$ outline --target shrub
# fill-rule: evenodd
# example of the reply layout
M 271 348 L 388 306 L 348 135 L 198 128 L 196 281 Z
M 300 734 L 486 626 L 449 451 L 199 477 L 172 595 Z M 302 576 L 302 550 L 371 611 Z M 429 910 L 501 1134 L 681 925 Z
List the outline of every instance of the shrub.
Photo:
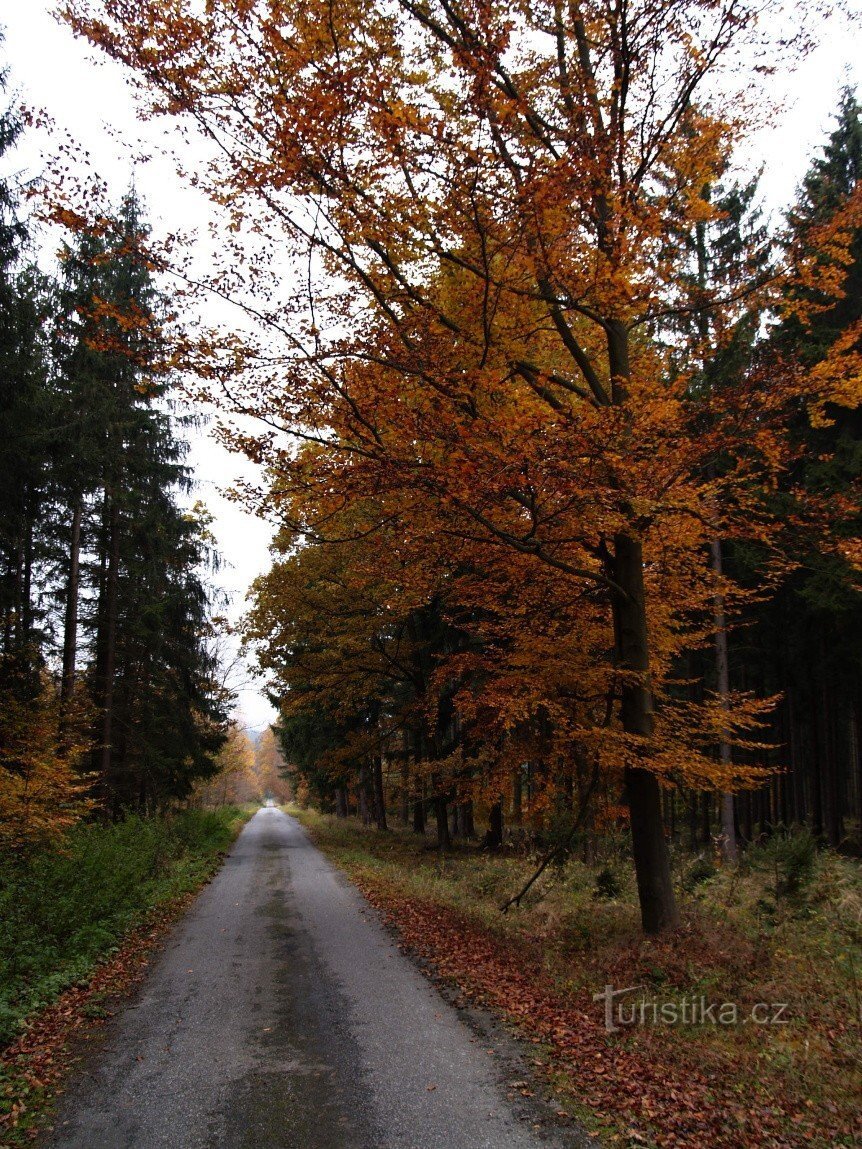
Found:
M 208 811 L 197 810 L 146 820 L 134 816 L 115 824 L 87 824 L 74 827 L 61 842 L 25 857 L 3 858 L 0 867 L 0 1046 L 12 1039 L 22 1018 L 86 975 L 98 959 L 154 907 L 196 887 L 210 873 L 221 851 L 230 844 L 238 816 L 236 808 Z
M 622 885 L 616 872 L 608 866 L 597 872 L 593 894 L 593 898 L 610 900 L 619 896 L 622 891 Z
M 692 861 L 683 874 L 681 881 L 682 888 L 687 892 L 691 893 L 696 887 L 716 876 L 716 867 L 708 857 L 700 856 Z
M 798 895 L 810 881 L 814 873 L 818 855 L 818 840 L 807 830 L 778 832 L 762 846 L 757 848 L 750 860 L 751 864 L 756 865 L 760 862 L 767 864 L 775 872 L 775 892 L 777 897 Z

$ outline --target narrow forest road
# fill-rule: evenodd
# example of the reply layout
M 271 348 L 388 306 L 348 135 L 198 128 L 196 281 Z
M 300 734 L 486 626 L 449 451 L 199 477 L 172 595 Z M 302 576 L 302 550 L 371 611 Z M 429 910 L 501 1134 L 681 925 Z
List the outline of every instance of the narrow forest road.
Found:
M 506 1099 L 497 1060 L 414 966 L 401 954 L 366 902 L 314 847 L 298 823 L 273 807 L 259 811 L 246 826 L 218 876 L 202 893 L 151 971 L 137 1000 L 116 1018 L 94 1065 L 78 1077 L 59 1106 L 52 1149 L 186 1149 L 221 1146 L 240 1149 L 521 1149 L 588 1144 L 577 1132 L 535 1131 L 530 1116 L 516 1116 Z

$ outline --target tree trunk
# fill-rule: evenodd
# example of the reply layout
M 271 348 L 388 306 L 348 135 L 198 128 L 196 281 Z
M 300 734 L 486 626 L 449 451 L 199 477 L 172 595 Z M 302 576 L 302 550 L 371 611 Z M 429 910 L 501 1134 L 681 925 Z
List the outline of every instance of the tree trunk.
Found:
M 104 629 L 100 644 L 103 653 L 101 695 L 101 733 L 99 749 L 99 771 L 107 792 L 112 790 L 111 772 L 113 763 L 112 736 L 116 663 L 116 652 L 120 546 L 119 509 L 115 500 L 111 498 L 108 518 L 107 563 L 104 586 L 105 602 L 102 618 Z
M 722 708 L 727 714 L 730 709 L 729 662 L 724 596 L 719 590 L 714 597 L 714 634 L 717 686 Z M 732 794 L 726 791 L 721 794 L 721 848 L 724 859 L 734 864 L 739 858 L 734 819 L 734 806 Z M 713 539 L 710 544 L 712 569 L 720 579 L 723 572 L 723 559 L 720 539 Z M 724 729 L 719 747 L 720 758 L 723 767 L 728 770 L 731 765 L 731 749 L 729 741 L 729 731 Z
M 857 839 L 862 846 L 862 720 L 859 715 L 862 710 L 858 694 L 854 700 L 851 715 L 851 741 L 855 782 L 855 809 L 857 825 Z
M 744 818 L 745 838 L 747 843 L 751 842 L 753 838 L 753 821 L 752 808 L 753 806 L 752 793 L 749 789 L 745 794 L 744 806 L 744 810 L 743 814 Z
M 384 831 L 388 830 L 386 812 L 382 765 L 382 754 L 374 753 L 372 761 L 373 788 L 375 819 L 378 830 Z
M 821 734 L 821 759 L 823 821 L 828 843 L 835 849 L 841 842 L 841 823 L 839 801 L 839 786 L 834 733 L 834 713 L 833 694 L 824 668 L 822 683 L 822 700 L 819 727 Z M 825 666 L 825 643 L 821 647 L 823 661 L 821 665 Z
M 64 716 L 74 691 L 76 670 L 78 614 L 80 540 L 81 531 L 82 502 L 79 496 L 75 503 L 73 511 L 66 592 L 61 695 Z
M 496 851 L 502 847 L 503 841 L 503 813 L 502 802 L 498 801 L 491 808 L 489 812 L 489 824 L 484 843 L 485 848 Z
M 372 820 L 371 815 L 371 799 L 367 765 L 364 760 L 360 766 L 359 777 L 358 797 L 360 814 L 363 825 L 368 826 Z
M 31 498 L 28 498 L 24 529 L 23 554 L 22 599 L 21 613 L 22 629 L 22 645 L 30 645 L 33 629 L 32 587 L 33 563 L 33 513 L 31 505 Z
M 406 826 L 410 821 L 410 756 L 409 735 L 406 728 L 403 732 L 403 742 L 401 762 L 400 819 Z
M 423 796 L 417 796 L 413 804 L 413 809 L 412 828 L 414 833 L 425 836 L 425 804 Z
M 648 681 L 649 659 L 641 542 L 621 533 L 615 536 L 615 580 L 621 589 L 614 597 L 615 630 L 619 666 L 633 675 L 623 683 L 621 713 L 624 731 L 646 740 L 653 734 L 653 703 Z M 660 786 L 655 775 L 639 767 L 628 766 L 624 773 L 630 812 L 633 853 L 643 929 L 650 934 L 673 928 L 680 923 L 671 879 L 669 855 L 663 827 Z
M 447 850 L 451 848 L 451 838 L 449 830 L 447 810 L 447 800 L 445 795 L 438 795 L 434 801 L 436 819 L 438 848 L 442 850 Z
M 475 838 L 475 831 L 472 800 L 468 800 L 463 803 L 461 810 L 461 819 L 462 831 L 465 838 L 470 839 Z
M 416 769 L 414 783 L 416 790 L 416 794 L 413 806 L 413 832 L 424 836 L 426 827 L 425 816 L 425 780 L 420 766 L 424 761 L 424 740 L 421 731 L 416 731 L 414 737 L 415 754 L 414 758 Z
M 688 797 L 688 820 L 689 848 L 692 853 L 697 852 L 698 842 L 698 796 L 696 792 L 691 792 Z
M 711 836 L 711 797 L 709 793 L 704 792 L 701 796 L 701 825 L 702 843 L 707 846 L 710 844 Z

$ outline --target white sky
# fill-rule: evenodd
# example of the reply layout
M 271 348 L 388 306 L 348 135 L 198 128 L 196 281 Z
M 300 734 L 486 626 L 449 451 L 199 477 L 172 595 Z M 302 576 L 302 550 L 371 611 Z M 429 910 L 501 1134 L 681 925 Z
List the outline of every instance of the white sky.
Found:
M 138 165 L 140 128 L 136 123 L 133 100 L 119 66 L 97 57 L 51 16 L 52 0 L 0 0 L 0 25 L 5 25 L 6 41 L 0 60 L 9 63 L 11 86 L 29 106 L 45 109 L 61 131 L 67 131 L 89 154 L 93 169 L 108 183 L 113 200 L 119 200 L 133 173 L 155 231 L 193 228 L 207 213 L 199 197 L 181 184 L 169 162 L 159 157 Z M 862 37 L 857 0 L 855 18 L 834 17 L 824 25 L 820 45 L 788 80 L 771 81 L 769 93 L 784 109 L 777 117 L 766 113 L 751 147 L 753 163 L 766 165 L 761 188 L 769 208 L 776 213 L 789 203 L 811 157 L 825 139 L 843 82 L 862 88 Z M 215 534 L 228 567 L 218 576 L 218 584 L 231 597 L 230 617 L 235 621 L 242 612 L 245 593 L 253 578 L 268 567 L 269 526 L 227 501 L 221 492 L 240 476 L 251 477 L 250 465 L 224 450 L 205 433 L 195 436 L 191 460 L 197 476 L 198 493 L 215 517 Z M 244 685 L 239 694 L 239 716 L 250 728 L 261 729 L 275 714 L 253 685 Z M 18 152 L 17 166 L 35 174 L 42 166 L 42 148 L 49 154 L 55 144 L 31 132 Z M 154 143 L 153 127 L 145 129 Z

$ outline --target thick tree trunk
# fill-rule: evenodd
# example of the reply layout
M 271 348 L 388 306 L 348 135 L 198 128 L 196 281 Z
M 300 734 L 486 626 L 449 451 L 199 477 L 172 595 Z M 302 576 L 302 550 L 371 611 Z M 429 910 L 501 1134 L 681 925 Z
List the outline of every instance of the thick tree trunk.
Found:
M 346 818 L 348 815 L 348 807 L 346 791 L 343 787 L 337 787 L 335 793 L 335 810 L 337 818 Z
M 646 933 L 655 933 L 678 926 L 679 920 L 671 879 L 668 852 L 662 823 L 660 786 L 654 774 L 641 768 L 628 767 L 624 773 L 630 809 L 633 851 L 643 927 Z
M 653 735 L 653 701 L 649 681 L 649 646 L 641 542 L 623 530 L 614 536 L 614 578 L 619 589 L 613 595 L 614 628 L 618 666 L 629 674 L 622 687 L 621 717 L 624 731 L 647 741 Z M 641 768 L 631 766 L 626 768 L 626 786 L 630 808 L 633 852 L 643 928 L 649 934 L 678 926 L 679 918 L 671 881 L 669 856 L 662 823 L 660 789 L 657 778 Z M 631 373 L 627 327 L 619 319 L 612 319 L 606 326 L 612 404 L 625 409 L 629 400 L 628 389 Z
M 502 847 L 503 841 L 503 813 L 502 802 L 498 801 L 491 808 L 489 812 L 489 825 L 484 841 L 484 845 L 487 849 L 496 851 Z
M 451 848 L 451 837 L 449 829 L 448 819 L 447 800 L 445 796 L 438 794 L 434 801 L 437 832 L 437 840 L 438 848 L 442 850 L 447 850 Z
M 615 536 L 615 579 L 621 591 L 614 596 L 615 626 L 619 666 L 631 675 L 623 684 L 621 713 L 624 730 L 645 740 L 653 734 L 653 703 L 648 681 L 649 657 L 641 543 L 621 532 Z M 630 811 L 633 852 L 643 928 L 648 934 L 674 928 L 680 923 L 671 879 L 669 855 L 662 818 L 660 787 L 656 776 L 643 768 L 628 766 L 624 774 Z

